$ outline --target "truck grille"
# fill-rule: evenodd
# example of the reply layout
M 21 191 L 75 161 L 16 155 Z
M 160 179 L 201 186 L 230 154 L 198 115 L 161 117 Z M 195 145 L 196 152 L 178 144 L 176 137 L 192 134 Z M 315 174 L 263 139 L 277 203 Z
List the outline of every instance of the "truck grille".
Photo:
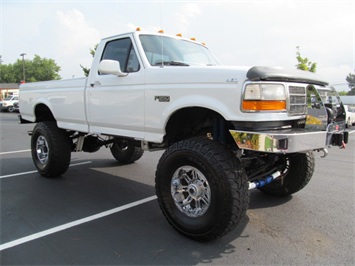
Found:
M 305 114 L 307 113 L 307 109 L 306 100 L 307 100 L 306 93 L 306 87 L 300 86 L 290 86 L 288 87 L 289 91 L 289 95 L 290 99 L 289 105 L 289 109 L 288 111 L 289 115 L 300 115 Z

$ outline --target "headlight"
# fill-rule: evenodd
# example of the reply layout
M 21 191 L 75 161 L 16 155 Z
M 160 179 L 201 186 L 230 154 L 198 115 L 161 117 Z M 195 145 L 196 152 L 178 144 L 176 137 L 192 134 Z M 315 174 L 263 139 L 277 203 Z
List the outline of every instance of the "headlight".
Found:
M 245 88 L 242 104 L 242 110 L 251 112 L 258 111 L 286 111 L 286 94 L 284 85 L 280 84 L 258 83 L 253 83 L 251 84 L 247 84 Z

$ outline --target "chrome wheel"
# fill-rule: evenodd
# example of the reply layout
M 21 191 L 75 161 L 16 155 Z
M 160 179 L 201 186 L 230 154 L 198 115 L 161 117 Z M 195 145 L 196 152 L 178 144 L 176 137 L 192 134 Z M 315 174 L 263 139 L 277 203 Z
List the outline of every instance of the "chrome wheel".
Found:
M 40 122 L 36 124 L 33 130 L 31 138 L 31 153 L 33 161 L 38 171 L 42 176 L 51 178 L 59 176 L 66 172 L 68 168 L 70 163 L 73 141 L 69 137 L 67 130 L 59 129 L 55 121 L 46 121 L 44 122 Z
M 244 216 L 249 202 L 248 186 L 246 173 L 239 160 L 234 153 L 227 149 L 224 145 L 206 138 L 199 137 L 183 140 L 173 144 L 162 155 L 157 166 L 155 182 L 156 193 L 161 210 L 169 223 L 181 234 L 198 241 L 210 241 L 223 236 L 235 228 Z
M 180 211 L 190 217 L 199 217 L 203 215 L 208 209 L 210 205 L 211 199 L 211 192 L 209 184 L 206 178 L 197 168 L 190 166 L 182 166 L 176 170 L 171 181 L 171 194 L 174 200 L 175 204 Z
M 48 156 L 49 150 L 47 141 L 45 137 L 41 135 L 41 136 L 38 137 L 36 143 L 36 151 L 37 157 L 41 164 L 45 165 L 48 161 Z

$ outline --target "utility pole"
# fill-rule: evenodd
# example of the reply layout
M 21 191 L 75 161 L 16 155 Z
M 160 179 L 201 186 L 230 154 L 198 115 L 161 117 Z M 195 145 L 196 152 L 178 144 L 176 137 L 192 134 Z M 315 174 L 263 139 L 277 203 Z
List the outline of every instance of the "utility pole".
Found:
M 26 54 L 27 53 L 23 53 L 19 55 L 22 56 L 22 60 L 23 70 L 23 81 L 25 84 L 25 61 L 24 57 Z

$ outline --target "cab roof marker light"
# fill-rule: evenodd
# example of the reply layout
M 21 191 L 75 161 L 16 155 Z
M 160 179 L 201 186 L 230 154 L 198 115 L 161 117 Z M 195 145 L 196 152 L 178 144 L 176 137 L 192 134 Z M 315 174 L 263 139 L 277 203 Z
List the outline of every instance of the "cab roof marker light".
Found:
M 193 38 L 189 38 L 191 39 L 189 40 L 196 41 L 196 38 L 192 37 Z
M 141 29 L 142 28 L 138 27 L 137 26 L 136 31 L 141 31 Z
M 177 34 L 176 35 L 176 36 L 181 37 L 183 36 L 181 35 L 183 34 L 179 33 Z
M 158 33 L 162 33 L 163 35 L 164 31 L 164 29 L 163 31 L 162 29 L 158 31 Z

